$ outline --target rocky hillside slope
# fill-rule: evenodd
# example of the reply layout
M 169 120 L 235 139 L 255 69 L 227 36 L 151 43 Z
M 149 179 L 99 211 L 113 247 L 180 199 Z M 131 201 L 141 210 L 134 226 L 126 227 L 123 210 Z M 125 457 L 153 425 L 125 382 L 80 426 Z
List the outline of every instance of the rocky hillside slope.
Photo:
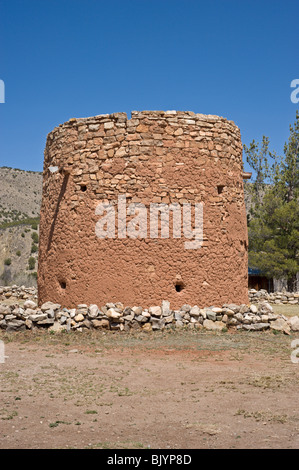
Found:
M 42 173 L 21 170 L 4 167 L 0 167 L 0 228 L 3 224 L 31 218 L 35 218 L 39 217 L 42 188 Z
M 2 167 L 0 167 L 0 284 L 5 285 L 18 284 L 27 286 L 36 284 L 37 258 L 39 214 L 41 201 L 42 185 L 42 173 Z

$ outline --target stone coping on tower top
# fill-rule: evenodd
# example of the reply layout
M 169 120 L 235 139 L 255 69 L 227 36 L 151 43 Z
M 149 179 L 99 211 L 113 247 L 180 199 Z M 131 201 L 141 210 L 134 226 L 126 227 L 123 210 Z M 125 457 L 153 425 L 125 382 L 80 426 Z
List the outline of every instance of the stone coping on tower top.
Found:
M 111 121 L 125 122 L 129 123 L 135 119 L 143 119 L 145 118 L 151 120 L 162 119 L 166 119 L 170 121 L 173 119 L 184 120 L 186 124 L 195 124 L 204 121 L 211 124 L 218 122 L 225 122 L 235 127 L 239 127 L 233 121 L 217 115 L 197 113 L 190 111 L 177 111 L 173 110 L 161 111 L 152 110 L 154 111 L 145 110 L 143 111 L 131 111 L 131 118 L 128 117 L 126 112 L 119 112 L 108 114 L 101 114 L 89 117 L 75 118 L 71 118 L 67 121 L 54 128 L 52 132 L 62 127 L 71 127 L 84 124 L 94 124 L 103 123 Z

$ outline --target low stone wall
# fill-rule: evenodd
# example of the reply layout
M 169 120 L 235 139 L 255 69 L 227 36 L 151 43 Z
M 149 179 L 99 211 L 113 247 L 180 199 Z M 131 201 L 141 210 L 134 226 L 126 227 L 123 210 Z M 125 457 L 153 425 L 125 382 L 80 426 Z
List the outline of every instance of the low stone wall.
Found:
M 124 331 L 129 331 L 133 329 L 141 329 L 147 331 L 163 330 L 169 328 L 189 328 L 225 331 L 230 328 L 259 331 L 269 329 L 273 329 L 288 334 L 292 331 L 299 331 L 299 316 L 289 318 L 279 314 L 274 314 L 272 306 L 267 301 L 260 301 L 258 305 L 251 304 L 245 305 L 225 304 L 220 307 L 214 306 L 202 308 L 198 306 L 184 305 L 178 310 L 171 310 L 169 301 L 163 301 L 161 306 L 152 306 L 145 308 L 138 306 L 127 307 L 120 303 L 107 303 L 103 306 L 80 304 L 76 308 L 68 309 L 59 304 L 48 301 L 39 307 L 36 300 L 36 292 L 34 288 L 24 288 L 14 286 L 10 288 L 0 288 L 0 328 L 9 331 L 14 331 L 38 328 L 48 328 L 52 331 L 94 329 L 104 329 Z
M 29 287 L 13 285 L 14 286 L 0 286 L 0 301 L 2 300 L 6 300 L 11 298 L 21 300 L 25 300 L 29 299 L 33 300 L 37 300 L 37 288 L 35 287 Z
M 296 293 L 283 291 L 281 292 L 268 293 L 266 290 L 262 290 L 256 291 L 254 288 L 249 291 L 249 301 L 252 303 L 256 303 L 264 300 L 270 303 L 277 304 L 295 304 L 293 305 L 299 304 L 299 292 Z

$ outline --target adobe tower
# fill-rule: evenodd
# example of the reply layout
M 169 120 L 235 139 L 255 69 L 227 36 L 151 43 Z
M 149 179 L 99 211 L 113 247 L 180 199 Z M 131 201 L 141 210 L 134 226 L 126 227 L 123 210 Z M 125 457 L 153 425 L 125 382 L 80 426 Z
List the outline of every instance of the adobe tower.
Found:
M 79 119 L 71 119 L 49 133 L 45 149 L 42 204 L 41 208 L 38 283 L 39 303 L 52 300 L 70 308 L 80 303 L 103 305 L 108 302 L 121 302 L 127 306 L 139 305 L 143 306 L 160 305 L 162 300 L 169 300 L 172 309 L 188 304 L 202 306 L 221 305 L 232 302 L 237 304 L 248 303 L 247 262 L 247 227 L 243 188 L 242 144 L 239 130 L 233 122 L 217 116 L 175 111 L 133 111 L 130 120 L 124 112 Z M 182 209 L 180 216 L 184 216 L 184 207 L 191 207 L 192 230 L 196 228 L 195 208 L 203 207 L 202 241 L 196 249 L 186 249 L 186 232 L 182 229 L 176 237 L 172 226 L 174 215 L 173 208 Z M 124 231 L 119 230 L 121 223 L 129 224 L 133 217 L 125 212 L 135 202 L 147 210 L 147 226 L 134 238 L 127 224 Z M 166 220 L 169 213 L 169 236 L 152 236 L 151 227 L 150 208 L 153 204 L 166 210 Z M 111 232 L 109 224 L 104 224 L 103 204 L 107 204 L 115 224 L 115 230 Z M 119 199 L 127 205 L 121 211 L 127 217 L 124 223 L 120 218 Z M 108 231 L 106 237 L 99 237 L 99 226 Z

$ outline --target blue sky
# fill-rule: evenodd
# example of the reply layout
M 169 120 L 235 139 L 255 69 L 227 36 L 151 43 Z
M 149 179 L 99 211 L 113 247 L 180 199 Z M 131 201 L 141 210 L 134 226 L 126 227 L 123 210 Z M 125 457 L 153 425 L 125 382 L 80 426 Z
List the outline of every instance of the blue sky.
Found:
M 0 77 L 5 83 L 5 103 L 0 105 L 0 165 L 42 171 L 43 153 L 47 134 L 56 126 L 73 117 L 83 117 L 106 113 L 125 112 L 129 115 L 132 110 L 181 110 L 220 115 L 232 120 L 240 127 L 243 143 L 248 145 L 253 138 L 259 142 L 264 134 L 270 138 L 270 147 L 281 154 L 289 133 L 289 125 L 295 121 L 297 105 L 290 102 L 291 81 L 299 77 L 298 26 L 299 0 L 213 0 L 104 0 L 0 0 Z

